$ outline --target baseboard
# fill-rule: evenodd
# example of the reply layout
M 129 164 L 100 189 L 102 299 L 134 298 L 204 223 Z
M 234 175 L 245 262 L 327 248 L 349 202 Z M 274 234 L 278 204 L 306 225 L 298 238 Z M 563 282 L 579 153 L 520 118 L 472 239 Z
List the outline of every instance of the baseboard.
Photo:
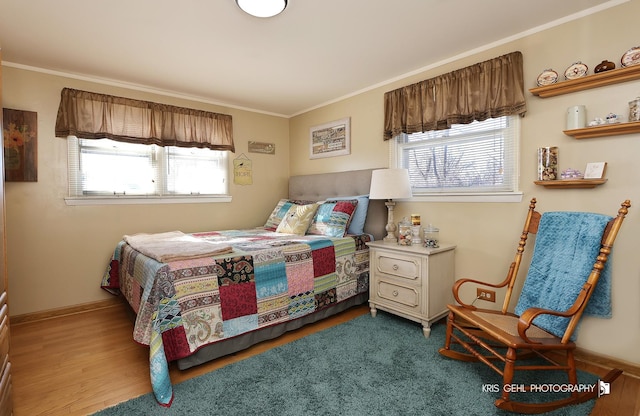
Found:
M 51 319 L 64 316 L 72 315 L 89 311 L 113 307 L 122 304 L 122 298 L 113 296 L 114 297 L 100 301 L 93 302 L 66 307 L 31 313 L 19 315 L 10 316 L 11 325 L 15 325 Z
M 581 349 L 577 347 L 574 354 L 575 359 L 585 363 L 587 363 L 611 369 L 616 368 L 622 370 L 625 375 L 632 376 L 636 378 L 640 378 L 640 366 L 636 364 L 627 362 L 614 358 L 602 355 L 586 350 Z

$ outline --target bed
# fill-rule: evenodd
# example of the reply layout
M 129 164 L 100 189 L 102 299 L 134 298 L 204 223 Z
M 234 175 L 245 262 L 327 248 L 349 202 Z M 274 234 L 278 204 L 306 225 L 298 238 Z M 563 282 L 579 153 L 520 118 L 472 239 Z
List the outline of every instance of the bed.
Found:
M 369 262 L 366 242 L 384 237 L 387 211 L 383 201 L 368 199 L 371 170 L 362 170 L 290 177 L 289 197 L 279 201 L 262 227 L 245 230 L 224 230 L 185 234 L 178 231 L 125 236 L 117 245 L 101 284 L 102 288 L 125 298 L 135 313 L 134 341 L 149 346 L 151 385 L 160 405 L 170 406 L 173 396 L 168 366 L 175 361 L 179 369 L 185 369 L 238 351 L 366 302 L 368 298 Z

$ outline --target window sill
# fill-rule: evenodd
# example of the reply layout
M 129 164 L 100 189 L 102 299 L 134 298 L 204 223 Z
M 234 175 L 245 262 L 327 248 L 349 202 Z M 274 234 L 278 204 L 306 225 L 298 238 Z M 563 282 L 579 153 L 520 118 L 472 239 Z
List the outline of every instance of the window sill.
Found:
M 416 202 L 467 202 L 480 203 L 484 202 L 495 203 L 518 203 L 522 201 L 523 197 L 523 192 L 510 192 L 508 193 L 476 193 L 472 194 L 458 193 L 427 194 L 423 195 L 417 194 L 412 197 L 409 201 Z
M 194 203 L 222 203 L 231 202 L 232 198 L 230 195 L 221 195 L 219 196 L 201 196 L 197 197 L 191 196 L 178 197 L 148 196 L 128 196 L 106 197 L 66 197 L 65 200 L 66 205 L 74 206 L 93 205 L 117 205 L 128 204 L 132 205 L 145 204 L 171 204 Z

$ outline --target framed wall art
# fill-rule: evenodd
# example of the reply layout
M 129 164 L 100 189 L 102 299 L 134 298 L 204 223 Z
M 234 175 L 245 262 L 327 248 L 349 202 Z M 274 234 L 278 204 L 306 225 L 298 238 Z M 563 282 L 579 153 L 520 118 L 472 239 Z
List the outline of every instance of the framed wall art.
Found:
M 310 159 L 313 159 L 346 155 L 350 154 L 350 118 L 345 118 L 316 126 L 310 128 Z
M 592 162 L 587 164 L 584 175 L 584 179 L 602 179 L 604 176 L 607 164 L 606 162 Z
M 5 177 L 5 181 L 30 182 L 37 182 L 37 112 L 8 109 L 3 110 L 3 136 Z
M 273 143 L 258 142 L 254 141 L 248 141 L 248 152 L 253 153 L 258 153 L 274 155 L 275 153 L 275 144 Z

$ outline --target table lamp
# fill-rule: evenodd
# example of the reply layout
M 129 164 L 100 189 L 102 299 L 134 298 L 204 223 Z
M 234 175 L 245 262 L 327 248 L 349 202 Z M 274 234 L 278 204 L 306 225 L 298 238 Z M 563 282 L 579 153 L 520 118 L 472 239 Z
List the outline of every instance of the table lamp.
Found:
M 395 235 L 396 227 L 393 217 L 393 212 L 395 205 L 394 199 L 404 199 L 412 197 L 412 193 L 408 170 L 399 168 L 392 168 L 388 169 L 381 169 L 373 170 L 372 174 L 369 199 L 385 199 L 388 212 L 388 222 L 385 228 L 387 235 L 383 240 L 385 242 L 398 242 Z

